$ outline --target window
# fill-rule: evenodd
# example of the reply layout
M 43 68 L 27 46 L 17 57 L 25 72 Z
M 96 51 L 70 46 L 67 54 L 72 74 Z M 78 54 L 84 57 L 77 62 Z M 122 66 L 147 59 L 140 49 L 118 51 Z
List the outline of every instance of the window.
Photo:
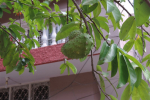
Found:
M 10 87 L 6 89 L 4 88 L 5 89 L 0 89 L 0 100 L 28 100 L 30 97 L 30 100 L 49 100 L 50 93 L 49 90 L 49 81 L 46 82 L 36 83 L 24 85 Z M 9 91 L 11 90 L 11 94 L 8 93 L 10 93 Z
M 48 100 L 49 98 L 49 82 L 45 83 L 33 84 L 32 86 L 32 100 Z
M 12 100 L 28 100 L 28 95 L 29 85 L 25 85 L 23 86 L 13 87 L 12 90 Z
M 1 89 L 0 92 L 0 100 L 9 100 L 9 89 Z

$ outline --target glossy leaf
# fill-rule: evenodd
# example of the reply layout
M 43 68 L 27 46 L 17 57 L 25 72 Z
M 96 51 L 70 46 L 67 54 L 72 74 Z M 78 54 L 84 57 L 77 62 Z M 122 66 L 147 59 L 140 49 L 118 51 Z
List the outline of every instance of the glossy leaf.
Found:
M 149 88 L 148 84 L 143 80 L 142 80 L 140 85 L 139 85 L 137 89 L 140 96 L 142 100 L 148 100 L 149 97 L 150 99 L 150 92 L 148 88 Z
M 60 74 L 63 74 L 66 68 L 67 68 L 66 64 L 61 64 L 60 68 L 61 70 Z
M 132 16 L 128 18 L 123 24 L 120 31 L 119 36 L 121 40 L 125 38 L 130 30 L 134 22 L 134 17 Z
M 135 84 L 136 89 L 140 84 L 142 79 L 142 71 L 139 67 L 135 69 L 136 74 L 137 78 L 137 80 Z
M 21 27 L 17 25 L 13 24 L 8 27 L 11 28 L 12 28 L 17 30 L 23 33 L 25 33 L 25 30 Z
M 121 96 L 121 100 L 130 100 L 130 95 L 131 97 L 130 90 L 130 85 L 127 85 L 123 92 Z
M 142 57 L 143 54 L 143 43 L 141 42 L 143 42 L 141 38 L 137 38 L 135 42 L 135 48 Z
M 104 42 L 101 49 L 99 57 L 98 65 L 100 65 L 104 63 L 104 59 L 106 56 L 108 52 L 110 47 L 109 46 L 106 42 Z
M 102 70 L 101 66 L 97 65 L 96 67 L 97 71 L 103 72 L 102 71 Z
M 124 59 L 123 55 L 119 55 L 119 81 L 117 87 L 118 88 L 122 87 L 123 86 L 127 83 L 129 74 L 128 71 L 126 63 Z
M 131 87 L 131 91 L 133 91 L 134 86 L 137 80 L 137 76 L 135 71 L 132 65 L 128 59 L 127 57 L 124 57 L 127 67 L 129 75 L 130 83 Z
M 123 49 L 128 52 L 131 50 L 134 44 L 134 40 L 132 40 L 128 41 L 124 46 Z
M 94 4 L 100 1 L 101 0 L 82 0 L 82 5 L 85 5 Z
M 79 28 L 80 23 L 78 22 L 71 22 L 71 23 L 64 25 L 57 34 L 56 39 L 56 41 L 60 40 L 64 38 L 65 38 L 70 35 L 70 31 L 71 32 L 74 30 L 78 30 Z
M 103 91 L 105 92 L 105 84 L 103 78 L 102 79 L 101 75 L 99 75 L 100 81 L 100 85 Z M 101 90 L 101 93 L 100 100 L 105 100 L 105 95 Z
M 117 45 L 116 44 L 112 44 L 109 49 L 109 51 L 108 51 L 106 56 L 104 62 L 110 62 L 116 57 L 117 51 Z
M 94 32 L 96 43 L 96 49 L 98 50 L 101 44 L 101 41 L 100 34 L 94 25 L 92 23 L 92 25 Z
M 118 69 L 118 65 L 117 54 L 116 57 L 112 60 L 111 65 L 111 77 L 114 77 L 116 74 Z
M 112 95 L 110 95 L 108 96 L 112 99 L 110 100 L 119 100 Z
M 132 100 L 140 100 L 140 96 L 136 87 L 135 86 L 132 92 Z
M 77 72 L 77 70 L 75 66 L 71 63 L 67 61 L 66 62 L 66 63 L 75 75 Z
M 112 12 L 115 8 L 115 4 L 113 2 L 109 1 L 107 1 L 107 13 Z
M 98 5 L 94 11 L 93 12 L 94 17 L 98 17 L 101 12 L 101 4 L 99 2 Z
M 146 55 L 142 60 L 142 62 L 146 62 L 145 61 L 150 59 L 150 54 Z
M 134 0 L 134 12 L 137 26 L 140 26 L 146 22 L 149 18 L 150 14 L 149 10 L 150 8 L 146 2 L 142 0 Z

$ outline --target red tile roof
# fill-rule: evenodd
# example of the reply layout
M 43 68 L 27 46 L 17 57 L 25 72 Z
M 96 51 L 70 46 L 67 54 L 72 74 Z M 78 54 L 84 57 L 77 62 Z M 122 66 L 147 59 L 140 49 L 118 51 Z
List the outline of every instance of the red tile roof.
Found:
M 50 46 L 38 48 L 37 49 L 33 49 L 30 51 L 33 56 L 35 59 L 35 65 L 39 65 L 49 63 L 60 61 L 61 61 L 65 58 L 66 58 L 61 52 L 61 48 L 63 44 L 60 44 L 56 45 Z M 0 59 L 0 72 L 5 71 L 5 67 L 3 66 L 2 59 Z

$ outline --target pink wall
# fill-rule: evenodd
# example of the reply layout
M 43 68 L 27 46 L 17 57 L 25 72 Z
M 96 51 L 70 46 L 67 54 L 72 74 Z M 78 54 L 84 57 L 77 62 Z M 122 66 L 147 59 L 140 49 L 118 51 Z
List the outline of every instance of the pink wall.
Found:
M 98 89 L 97 84 L 93 76 L 92 72 L 86 72 L 88 73 L 84 73 L 77 75 L 79 76 L 75 75 L 63 76 L 50 78 L 50 96 L 52 96 L 54 97 L 51 97 L 50 100 L 99 100 L 100 96 L 99 90 Z M 72 83 L 72 82 L 76 76 L 77 76 L 77 77 L 73 83 L 68 88 L 67 86 L 71 83 Z M 67 88 L 61 92 L 59 94 L 58 92 L 64 88 L 66 87 L 67 87 Z M 57 93 L 58 93 L 58 94 L 54 96 L 53 96 L 55 94 Z

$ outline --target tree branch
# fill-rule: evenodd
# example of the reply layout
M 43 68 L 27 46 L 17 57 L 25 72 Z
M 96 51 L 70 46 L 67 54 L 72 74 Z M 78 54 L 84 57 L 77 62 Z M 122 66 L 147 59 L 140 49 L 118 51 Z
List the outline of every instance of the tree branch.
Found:
M 87 32 L 89 34 L 93 34 L 91 33 L 90 32 L 89 27 L 85 18 L 81 10 L 75 0 L 72 0 L 79 12 L 81 17 L 82 17 L 83 20 L 86 26 Z
M 98 28 L 95 23 L 88 15 L 84 13 L 91 21 L 94 25 L 100 34 L 107 43 L 109 45 L 110 45 L 107 40 L 102 34 Z
M 148 0 L 144 0 L 147 4 L 150 8 L 150 1 Z
M 16 38 L 11 35 L 13 34 L 11 34 L 5 30 L 2 26 L 1 24 L 0 27 L 2 29 L 14 39 L 18 44 L 18 46 L 19 44 L 22 49 L 22 47 L 21 45 Z

